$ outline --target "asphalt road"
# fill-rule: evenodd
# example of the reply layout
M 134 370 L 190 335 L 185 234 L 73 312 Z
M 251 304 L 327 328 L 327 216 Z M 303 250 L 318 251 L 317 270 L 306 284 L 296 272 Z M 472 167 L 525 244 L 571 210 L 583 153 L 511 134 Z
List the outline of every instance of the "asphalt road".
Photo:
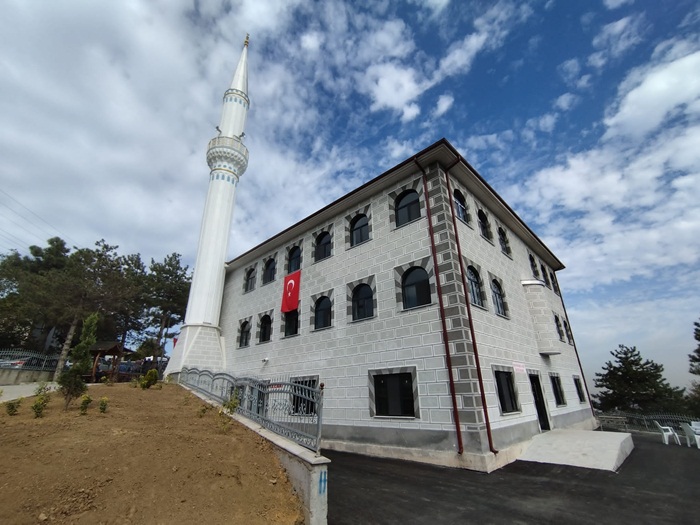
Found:
M 329 467 L 329 500 L 328 523 L 332 525 L 357 524 L 414 524 L 493 523 L 524 524 L 561 523 L 570 524 L 612 523 L 617 524 L 700 523 L 700 449 L 674 445 L 662 445 L 660 436 L 633 434 L 635 448 L 617 473 L 590 469 L 518 461 L 490 474 L 323 450 L 323 455 L 333 460 Z

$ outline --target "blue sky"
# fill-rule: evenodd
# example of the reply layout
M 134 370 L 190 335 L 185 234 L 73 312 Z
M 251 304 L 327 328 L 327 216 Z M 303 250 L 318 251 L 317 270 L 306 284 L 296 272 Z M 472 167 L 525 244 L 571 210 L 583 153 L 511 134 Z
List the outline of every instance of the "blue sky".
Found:
M 176 251 L 193 264 L 208 176 L 204 150 L 219 121 L 222 94 L 229 86 L 246 32 L 250 33 L 249 84 L 251 107 L 245 136 L 251 161 L 239 187 L 230 244 L 232 258 L 441 138 L 445 136 L 568 266 L 558 275 L 588 382 L 620 343 L 638 347 L 644 356 L 663 364 L 673 385 L 688 385 L 687 356 L 695 347 L 692 328 L 700 316 L 700 206 L 700 5 L 695 1 L 618 0 L 458 2 L 454 0 L 360 1 L 157 1 L 103 2 L 68 0 L 57 2 L 8 0 L 0 4 L 0 228 L 0 251 L 25 248 L 58 234 L 75 246 L 89 246 L 102 237 L 125 253 L 140 252 L 146 261 Z

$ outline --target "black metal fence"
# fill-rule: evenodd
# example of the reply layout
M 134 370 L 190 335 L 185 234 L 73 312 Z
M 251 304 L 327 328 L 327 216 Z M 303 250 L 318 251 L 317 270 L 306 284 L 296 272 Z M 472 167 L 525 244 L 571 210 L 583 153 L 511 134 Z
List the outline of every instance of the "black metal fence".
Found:
M 32 370 L 37 371 L 53 371 L 57 367 L 60 354 L 47 355 L 39 352 L 35 352 L 18 349 L 0 349 L 0 368 L 7 369 Z
M 179 377 L 179 382 L 216 400 L 223 404 L 232 399 L 237 399 L 237 413 L 257 422 L 266 428 L 317 453 L 320 447 L 322 423 L 323 385 L 318 383 L 318 376 L 293 377 L 282 379 L 266 379 L 243 377 L 234 377 L 225 373 L 215 373 L 205 370 L 182 368 Z

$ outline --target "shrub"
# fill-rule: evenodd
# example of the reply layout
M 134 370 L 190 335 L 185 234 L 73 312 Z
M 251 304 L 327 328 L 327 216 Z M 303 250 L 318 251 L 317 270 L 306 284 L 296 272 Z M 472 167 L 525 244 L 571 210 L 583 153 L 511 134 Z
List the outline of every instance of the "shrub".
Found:
M 80 370 L 76 370 L 73 366 L 71 369 L 62 372 L 58 381 L 62 395 L 64 396 L 65 401 L 65 405 L 64 409 L 67 410 L 72 401 L 82 395 L 87 391 L 87 386 L 82 379 Z
M 19 399 L 8 401 L 4 403 L 8 415 L 13 416 L 17 414 L 20 405 L 23 398 L 19 398 Z
M 234 392 L 229 400 L 223 404 L 223 408 L 231 414 L 235 413 L 235 412 L 239 405 L 239 400 L 235 389 Z
M 92 397 L 87 394 L 84 394 L 81 398 L 80 411 L 81 415 L 85 415 L 87 412 L 87 410 L 92 401 Z
M 148 389 L 151 386 L 155 385 L 158 381 L 158 371 L 155 369 L 150 369 L 146 374 L 145 378 L 148 384 Z
M 101 397 L 99 401 L 99 409 L 100 413 L 105 413 L 107 409 L 108 405 L 108 398 L 106 397 Z
M 143 376 L 139 376 L 138 378 L 135 377 L 131 379 L 130 383 L 133 388 L 136 388 L 140 386 L 142 382 L 143 378 Z
M 39 418 L 43 417 L 43 411 L 46 405 L 44 404 L 42 399 L 38 397 L 32 405 L 31 408 L 34 412 L 35 418 Z

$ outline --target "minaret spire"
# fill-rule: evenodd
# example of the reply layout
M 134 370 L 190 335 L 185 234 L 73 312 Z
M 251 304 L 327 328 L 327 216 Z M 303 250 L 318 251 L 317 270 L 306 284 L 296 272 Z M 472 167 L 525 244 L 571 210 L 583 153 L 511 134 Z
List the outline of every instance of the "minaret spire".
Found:
M 230 88 L 224 93 L 221 119 L 217 130 L 219 134 L 209 142 L 206 158 L 210 169 L 208 191 L 201 226 L 197 255 L 183 329 L 165 373 L 179 373 L 182 367 L 203 367 L 210 370 L 222 369 L 225 363 L 224 351 L 220 339 L 219 321 L 225 274 L 225 264 L 235 200 L 236 187 L 248 164 L 248 151 L 242 140 L 249 106 L 247 72 L 247 52 L 250 38 L 246 36 L 242 52 Z

